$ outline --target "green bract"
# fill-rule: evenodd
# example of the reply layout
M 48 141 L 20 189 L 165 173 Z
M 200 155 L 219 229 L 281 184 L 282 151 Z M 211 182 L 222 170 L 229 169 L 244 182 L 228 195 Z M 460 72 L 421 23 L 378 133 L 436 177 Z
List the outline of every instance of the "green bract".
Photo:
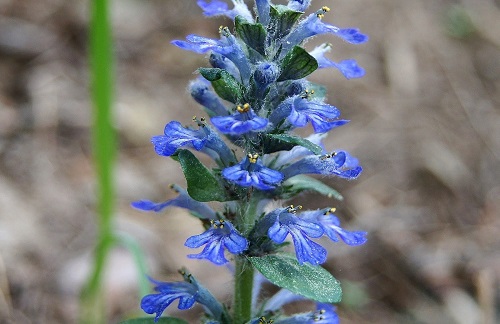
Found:
M 226 201 L 227 199 L 224 188 L 212 172 L 201 163 L 189 150 L 178 150 L 178 151 L 174 159 L 177 159 L 181 165 L 185 177 L 187 182 L 187 190 L 190 196 L 194 199 L 201 202 L 214 201 Z

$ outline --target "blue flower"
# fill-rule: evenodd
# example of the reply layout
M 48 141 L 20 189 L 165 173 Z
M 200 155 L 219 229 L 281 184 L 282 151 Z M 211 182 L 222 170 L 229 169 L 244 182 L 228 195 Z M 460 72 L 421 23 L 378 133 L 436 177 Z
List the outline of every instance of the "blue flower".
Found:
M 318 64 L 319 68 L 335 67 L 348 79 L 355 78 L 359 78 L 364 76 L 365 72 L 363 68 L 358 65 L 354 59 L 350 59 L 344 60 L 338 63 L 332 61 L 327 58 L 323 55 L 331 49 L 331 44 L 323 44 L 313 49 L 310 53 L 316 60 Z
M 161 282 L 148 278 L 155 286 L 155 290 L 157 293 L 144 296 L 141 301 L 141 308 L 148 314 L 152 314 L 156 313 L 155 322 L 157 322 L 166 308 L 175 300 L 179 298 L 178 309 L 184 310 L 192 308 L 196 301 L 203 306 L 208 313 L 218 319 L 222 317 L 223 311 L 223 307 L 207 289 L 198 283 L 196 279 L 191 275 L 182 270 L 181 273 L 184 277 L 185 282 Z
M 273 124 L 279 124 L 282 119 L 286 117 L 288 122 L 295 127 L 305 127 L 309 121 L 313 127 L 315 133 L 326 133 L 332 129 L 346 124 L 349 121 L 337 119 L 340 115 L 340 111 L 334 106 L 311 100 L 308 99 L 309 92 L 302 96 L 295 96 L 288 99 L 281 103 L 271 115 L 269 118 Z
M 279 169 L 285 165 L 290 164 L 294 162 L 300 158 L 311 155 L 315 154 L 307 148 L 298 145 L 287 151 L 280 151 L 278 156 L 272 155 L 268 155 L 264 156 L 264 162 L 276 169 Z M 322 143 L 321 140 L 326 137 L 327 133 L 316 133 L 318 134 L 313 134 L 307 137 L 306 140 L 310 141 L 310 142 L 319 146 L 323 149 L 323 152 L 326 152 Z
M 227 115 L 228 113 L 226 108 L 223 104 L 219 97 L 210 88 L 210 83 L 203 78 L 200 77 L 192 81 L 189 85 L 189 90 L 192 96 L 196 101 L 207 109 L 208 114 L 212 116 L 217 115 Z
M 241 79 L 240 73 L 238 69 L 234 63 L 227 57 L 221 54 L 214 52 L 212 52 L 209 57 L 209 61 L 212 66 L 212 67 L 217 68 L 223 69 L 230 73 L 236 80 Z
M 313 316 L 313 320 L 309 322 L 311 323 L 309 324 L 339 324 L 340 320 L 336 312 L 336 307 L 330 304 L 322 303 L 317 303 L 317 309 Z
M 154 136 L 151 140 L 158 155 L 167 156 L 172 156 L 179 147 L 186 146 L 192 147 L 199 151 L 205 146 L 207 139 L 206 133 L 201 130 L 195 130 L 183 127 L 178 121 L 171 121 L 164 127 L 164 135 Z
M 154 136 L 151 140 L 158 155 L 165 156 L 170 156 L 174 154 L 178 148 L 186 146 L 187 147 L 193 148 L 208 155 L 217 161 L 224 165 L 234 162 L 234 155 L 222 139 L 209 127 L 205 124 L 203 119 L 199 122 L 195 119 L 200 127 L 198 130 L 196 130 L 182 126 L 178 121 L 171 121 L 165 126 L 164 135 Z
M 359 165 L 357 160 L 345 151 L 339 151 L 319 156 L 307 156 L 300 160 L 282 169 L 281 171 L 285 176 L 285 180 L 299 174 L 314 174 L 333 175 L 350 180 L 357 178 L 362 171 L 362 167 Z
M 251 68 L 249 60 L 237 39 L 232 35 L 227 27 L 220 28 L 221 40 L 216 40 L 192 34 L 186 37 L 187 41 L 175 40 L 170 43 L 182 49 L 192 51 L 201 54 L 211 51 L 225 56 L 234 63 L 234 64 L 238 69 L 244 83 L 248 84 L 251 73 Z
M 199 54 L 203 54 L 209 51 L 213 51 L 217 53 L 225 55 L 230 53 L 234 51 L 234 48 L 224 40 L 217 40 L 193 34 L 186 36 L 187 41 L 177 40 L 172 41 L 171 43 L 176 46 L 182 49 L 191 51 L 195 52 Z
M 245 3 L 241 0 L 232 0 L 234 5 L 234 9 L 228 9 L 228 5 L 226 3 L 216 0 L 212 0 L 211 2 L 200 0 L 197 1 L 198 6 L 202 9 L 205 16 L 209 17 L 223 15 L 233 19 L 238 15 L 244 17 L 247 21 L 253 22 L 253 17 Z
M 230 181 L 244 187 L 254 187 L 261 190 L 273 190 L 283 179 L 283 174 L 277 171 L 264 166 L 261 160 L 259 160 L 257 154 L 248 154 L 248 156 L 239 163 L 231 167 L 225 168 L 222 172 L 222 176 L 229 181 Z
M 141 301 L 141 309 L 148 314 L 152 314 L 156 313 L 155 322 L 157 322 L 165 309 L 175 300 L 179 299 L 178 309 L 184 310 L 192 308 L 197 299 L 196 297 L 197 293 L 197 287 L 191 283 L 185 282 L 161 282 L 150 279 L 152 283 L 156 284 L 155 290 L 159 293 L 144 296 Z
M 368 232 L 360 231 L 347 231 L 340 227 L 340 222 L 338 218 L 332 213 L 335 212 L 335 208 L 330 209 L 310 212 L 306 212 L 302 214 L 303 218 L 317 224 L 323 228 L 324 234 L 328 236 L 333 242 L 338 242 L 338 236 L 347 244 L 353 246 L 360 245 L 364 244 L 367 240 L 366 236 Z
M 270 17 L 270 0 L 255 0 L 258 15 L 259 19 L 259 23 L 261 23 L 265 26 L 269 25 Z
M 312 222 L 307 221 L 295 216 L 297 208 L 292 207 L 282 208 L 270 213 L 268 217 L 275 217 L 274 223 L 268 230 L 268 235 L 275 243 L 283 243 L 287 236 L 290 234 L 294 243 L 297 259 L 300 264 L 308 262 L 314 265 L 320 264 L 326 261 L 327 251 L 320 245 L 311 240 L 309 237 L 316 238 L 321 237 L 324 233 L 322 228 L 318 225 Z
M 253 131 L 261 130 L 267 126 L 268 120 L 264 118 L 257 116 L 251 108 L 249 104 L 245 104 L 242 106 L 237 106 L 237 111 L 235 114 L 228 116 L 220 116 L 212 117 L 211 121 L 217 129 L 221 132 L 225 134 L 233 134 L 238 135 L 247 133 Z
M 168 207 L 174 206 L 187 209 L 191 212 L 195 213 L 197 217 L 204 219 L 215 219 L 216 215 L 215 211 L 206 204 L 195 200 L 191 198 L 187 192 L 178 185 L 171 185 L 171 188 L 179 194 L 176 198 L 159 203 L 157 203 L 147 200 L 143 200 L 137 201 L 132 203 L 132 207 L 141 210 L 146 211 L 150 211 L 159 212 Z
M 207 259 L 217 265 L 221 265 L 228 262 L 224 255 L 224 247 L 230 252 L 234 254 L 238 254 L 246 250 L 249 243 L 234 227 L 230 222 L 221 220 L 219 221 L 211 221 L 212 226 L 202 234 L 189 237 L 185 243 L 186 246 L 192 248 L 197 248 L 206 245 L 201 253 L 188 255 L 189 258 L 203 259 Z
M 299 44 L 307 38 L 320 34 L 330 33 L 335 35 L 352 44 L 358 44 L 366 42 L 368 40 L 368 36 L 364 35 L 356 28 L 348 28 L 344 29 L 322 22 L 323 15 L 330 10 L 327 6 L 310 15 L 300 22 L 283 41 L 283 56 L 294 46 Z
M 280 71 L 279 67 L 276 63 L 272 62 L 263 62 L 256 66 L 254 74 L 254 81 L 261 86 L 266 86 L 276 81 L 280 75 Z
M 291 9 L 291 10 L 303 12 L 306 11 L 309 6 L 310 6 L 311 0 L 289 0 L 287 7 Z

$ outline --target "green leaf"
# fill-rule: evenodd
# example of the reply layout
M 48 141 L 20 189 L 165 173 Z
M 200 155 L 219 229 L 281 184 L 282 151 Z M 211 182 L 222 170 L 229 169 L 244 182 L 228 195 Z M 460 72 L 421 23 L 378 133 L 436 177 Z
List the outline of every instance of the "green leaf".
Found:
M 309 54 L 306 50 L 296 45 L 284 58 L 281 65 L 282 72 L 277 81 L 294 80 L 303 78 L 315 71 L 318 67 L 318 64 L 315 58 Z
M 338 200 L 343 200 L 342 196 L 339 192 L 320 181 L 316 179 L 309 176 L 303 175 L 297 175 L 287 180 L 283 183 L 283 187 L 291 186 L 285 190 L 290 195 L 284 195 L 286 199 L 290 198 L 296 194 L 305 191 L 314 191 L 330 198 L 334 198 Z
M 138 318 L 126 320 L 119 323 L 120 324 L 151 324 L 155 323 L 153 318 L 154 317 L 144 317 L 142 318 Z M 161 324 L 187 324 L 189 323 L 181 319 L 172 317 L 161 317 L 156 323 Z
M 243 41 L 250 47 L 254 49 L 261 54 L 265 56 L 265 49 L 266 31 L 262 24 L 259 23 L 255 24 L 248 23 L 245 19 L 240 16 L 236 16 L 235 21 L 235 29 L 238 34 Z
M 296 136 L 288 134 L 266 134 L 264 138 L 264 145 L 265 149 L 264 153 L 267 154 L 283 150 L 289 150 L 298 145 L 304 147 L 308 149 L 312 152 L 317 155 L 322 153 L 322 148 L 306 139 Z
M 209 81 L 210 81 L 216 93 L 222 98 L 233 103 L 241 103 L 242 97 L 243 87 L 230 73 L 225 70 L 217 68 L 199 68 L 198 70 L 203 77 Z
M 287 6 L 281 5 L 275 5 L 270 7 L 270 11 L 271 21 L 270 25 L 274 27 L 274 33 L 277 38 L 281 38 L 287 35 L 290 31 L 293 26 L 302 15 L 304 13 L 298 11 L 290 10 Z
M 176 154 L 176 158 L 181 165 L 181 167 L 187 182 L 187 193 L 194 199 L 201 202 L 216 201 L 226 201 L 227 199 L 224 187 L 219 182 L 212 172 L 207 168 L 188 150 L 180 149 Z
M 294 256 L 283 254 L 275 254 L 258 257 L 249 257 L 250 262 L 269 280 L 274 284 L 282 288 L 288 289 L 292 292 L 319 302 L 336 303 L 340 302 L 342 296 L 342 292 L 340 282 L 336 279 L 327 271 L 323 268 L 319 266 L 313 266 L 307 263 L 300 265 Z

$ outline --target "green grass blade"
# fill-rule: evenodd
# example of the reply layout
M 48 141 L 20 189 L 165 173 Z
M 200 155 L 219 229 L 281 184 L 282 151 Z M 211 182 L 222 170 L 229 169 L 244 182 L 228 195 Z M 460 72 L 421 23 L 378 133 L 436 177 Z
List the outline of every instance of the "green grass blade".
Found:
M 107 0 L 91 0 L 91 11 L 89 55 L 91 82 L 91 92 L 93 111 L 92 142 L 92 149 L 97 178 L 97 214 L 98 234 L 94 260 L 94 269 L 82 294 L 80 321 L 84 323 L 105 323 L 105 308 L 102 287 L 102 276 L 108 254 L 114 242 L 112 234 L 114 207 L 114 192 L 113 175 L 114 159 L 116 150 L 115 135 L 112 125 L 112 98 L 113 88 L 112 71 L 113 63 L 111 47 L 111 36 Z
M 138 280 L 139 286 L 139 299 L 151 292 L 150 285 L 147 279 L 146 261 L 145 260 L 144 253 L 137 241 L 131 236 L 125 233 L 120 233 L 116 235 L 116 239 L 117 243 L 125 247 L 131 254 L 133 258 L 138 271 L 139 276 Z

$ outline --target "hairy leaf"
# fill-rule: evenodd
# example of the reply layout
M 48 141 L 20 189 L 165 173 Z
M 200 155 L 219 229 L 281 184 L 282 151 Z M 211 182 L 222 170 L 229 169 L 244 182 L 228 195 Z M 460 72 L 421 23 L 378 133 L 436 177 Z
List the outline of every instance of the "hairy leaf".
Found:
M 176 158 L 180 163 L 187 182 L 187 192 L 195 200 L 203 202 L 214 201 L 226 201 L 227 199 L 224 187 L 219 182 L 212 172 L 208 169 L 188 150 L 180 149 L 176 154 Z
M 266 278 L 279 287 L 287 289 L 294 293 L 319 302 L 332 303 L 339 303 L 342 297 L 342 292 L 340 282 L 336 279 L 326 270 L 320 266 L 313 266 L 307 263 L 300 265 L 294 256 L 283 254 L 275 254 L 258 257 L 250 257 L 249 260 Z
M 313 72 L 318 68 L 318 64 L 315 58 L 309 54 L 306 50 L 296 45 L 284 58 L 281 65 L 282 72 L 277 81 L 294 80 L 300 79 L 305 77 Z
M 217 68 L 199 68 L 198 70 L 203 77 L 209 81 L 210 81 L 216 93 L 222 98 L 233 103 L 240 103 L 242 100 L 242 86 L 230 73 L 225 70 Z

